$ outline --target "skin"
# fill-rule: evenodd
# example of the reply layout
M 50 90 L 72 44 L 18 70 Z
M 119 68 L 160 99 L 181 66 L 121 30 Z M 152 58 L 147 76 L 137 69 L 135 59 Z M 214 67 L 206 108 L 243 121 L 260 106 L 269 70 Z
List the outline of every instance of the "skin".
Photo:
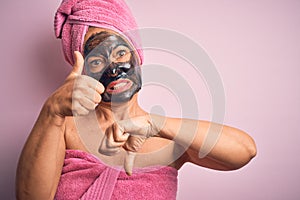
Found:
M 53 199 L 58 185 L 62 169 L 66 149 L 75 149 L 90 152 L 80 138 L 74 120 L 74 114 L 78 116 L 83 124 L 90 122 L 89 117 L 94 113 L 97 117 L 95 124 L 100 126 L 101 132 L 100 140 L 95 140 L 95 145 L 99 146 L 99 155 L 103 155 L 103 160 L 107 159 L 106 155 L 111 154 L 110 159 L 116 164 L 123 165 L 126 159 L 125 168 L 129 174 L 133 163 L 135 167 L 141 167 L 159 164 L 173 167 L 179 170 L 184 163 L 189 162 L 205 167 L 218 170 L 232 170 L 239 169 L 250 161 L 256 154 L 256 147 L 252 138 L 245 132 L 235 128 L 206 121 L 164 117 L 155 115 L 150 115 L 139 106 L 136 93 L 127 103 L 113 103 L 101 101 L 101 94 L 106 90 L 100 82 L 88 76 L 82 74 L 84 66 L 84 59 L 79 52 L 74 52 L 76 62 L 71 72 L 63 84 L 47 99 L 33 128 L 25 144 L 19 160 L 16 179 L 16 191 L 17 199 Z M 218 140 L 210 152 L 203 158 L 198 157 L 204 139 L 220 129 L 221 131 Z M 93 34 L 108 30 L 97 28 L 90 28 L 85 37 L 85 42 Z M 98 131 L 92 127 L 88 131 L 92 133 Z M 176 152 L 183 149 L 182 154 L 178 156 Z M 165 164 L 164 160 L 176 160 Z M 186 138 L 192 138 L 191 145 Z M 140 153 L 147 153 L 146 157 Z

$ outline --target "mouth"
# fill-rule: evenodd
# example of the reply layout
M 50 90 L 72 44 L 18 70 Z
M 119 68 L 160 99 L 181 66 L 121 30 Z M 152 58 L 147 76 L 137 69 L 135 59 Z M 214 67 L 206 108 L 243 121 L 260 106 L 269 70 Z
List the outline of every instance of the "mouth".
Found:
M 109 94 L 114 94 L 121 93 L 127 90 L 132 87 L 133 82 L 128 79 L 118 79 L 118 80 L 111 82 L 106 88 L 106 92 Z

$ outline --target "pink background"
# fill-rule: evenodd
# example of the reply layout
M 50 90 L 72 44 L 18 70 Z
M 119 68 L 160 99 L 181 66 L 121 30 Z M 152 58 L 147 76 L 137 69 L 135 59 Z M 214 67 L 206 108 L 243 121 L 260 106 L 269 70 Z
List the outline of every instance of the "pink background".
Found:
M 220 172 L 204 169 L 188 164 L 183 167 L 179 175 L 178 199 L 207 199 L 211 200 L 248 199 L 296 200 L 300 198 L 299 185 L 300 153 L 300 81 L 299 77 L 300 71 L 300 0 L 280 0 L 240 1 L 236 0 L 216 1 L 187 0 L 183 1 L 159 0 L 144 1 L 138 0 L 127 0 L 141 27 L 159 27 L 178 31 L 191 38 L 205 49 L 215 64 L 222 78 L 226 96 L 226 108 L 225 123 L 246 130 L 257 142 L 258 156 L 248 165 L 240 170 L 229 172 Z M 1 175 L 0 188 L 1 199 L 14 199 L 14 179 L 18 156 L 44 101 L 63 81 L 70 69 L 63 59 L 59 40 L 55 39 L 53 29 L 54 13 L 60 2 L 59 0 L 49 1 L 29 0 L 25 1 L 11 1 L 1 2 L 0 14 L 1 32 L 1 63 L 2 67 L 1 90 L 1 109 L 2 113 L 0 131 L 1 136 L 0 145 L 1 160 L 0 171 Z

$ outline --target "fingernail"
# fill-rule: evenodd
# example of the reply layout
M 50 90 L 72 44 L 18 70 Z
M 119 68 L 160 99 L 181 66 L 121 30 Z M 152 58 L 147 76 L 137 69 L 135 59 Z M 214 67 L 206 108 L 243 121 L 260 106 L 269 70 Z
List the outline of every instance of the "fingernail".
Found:
M 132 175 L 132 172 L 126 172 L 127 175 L 130 176 Z

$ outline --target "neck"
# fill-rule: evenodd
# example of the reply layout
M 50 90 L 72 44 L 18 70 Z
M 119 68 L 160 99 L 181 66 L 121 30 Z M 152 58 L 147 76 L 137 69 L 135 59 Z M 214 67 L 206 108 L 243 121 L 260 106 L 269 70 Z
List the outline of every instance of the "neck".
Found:
M 101 102 L 97 108 L 96 111 L 97 115 L 100 120 L 111 121 L 113 122 L 122 120 L 141 115 L 146 114 L 138 104 L 137 98 L 137 94 L 133 96 L 133 97 L 130 101 L 123 103 L 114 103 L 110 102 L 110 103 L 105 102 Z

